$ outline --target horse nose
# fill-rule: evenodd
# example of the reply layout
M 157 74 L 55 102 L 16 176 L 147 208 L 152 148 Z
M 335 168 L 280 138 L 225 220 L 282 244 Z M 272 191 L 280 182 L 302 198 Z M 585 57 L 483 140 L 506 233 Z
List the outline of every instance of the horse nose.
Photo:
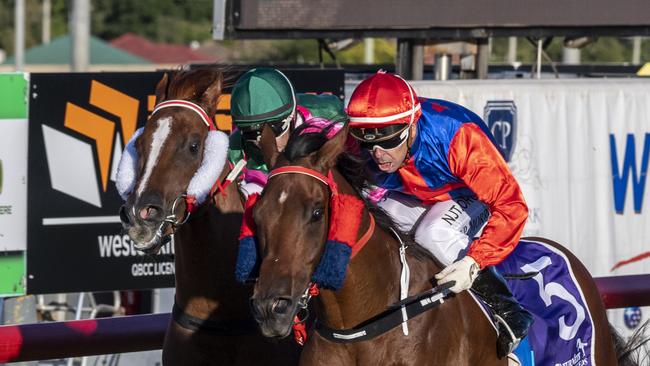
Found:
M 139 207 L 137 211 L 138 218 L 143 221 L 148 222 L 158 222 L 162 220 L 163 216 L 163 209 L 161 206 L 153 204 L 146 204 Z
M 279 315 L 285 315 L 290 311 L 292 303 L 291 299 L 284 297 L 279 297 L 277 298 L 276 298 L 271 306 L 271 310 L 274 314 Z
M 123 225 L 130 225 L 131 223 L 131 216 L 130 218 L 128 207 L 127 209 L 126 205 L 122 205 L 120 208 L 119 212 L 119 216 L 121 221 Z
M 250 298 L 250 304 L 254 318 L 259 321 L 272 317 L 286 315 L 291 311 L 292 305 L 292 300 L 287 297 L 277 297 L 275 298 L 270 298 L 260 299 Z

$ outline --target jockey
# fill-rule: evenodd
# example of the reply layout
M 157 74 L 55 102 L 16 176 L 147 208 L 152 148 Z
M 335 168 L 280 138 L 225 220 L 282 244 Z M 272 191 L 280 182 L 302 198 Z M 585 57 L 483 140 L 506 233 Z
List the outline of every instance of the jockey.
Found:
M 230 137 L 230 145 L 229 158 L 232 163 L 236 163 L 242 159 L 246 159 L 247 163 L 243 183 L 239 186 L 246 197 L 251 194 L 260 192 L 265 184 L 268 168 L 265 164 L 261 151 L 257 145 L 264 125 L 269 125 L 276 137 L 276 141 L 279 151 L 283 151 L 289 139 L 289 132 L 300 125 L 305 121 L 316 117 L 334 121 L 342 121 L 347 119 L 341 100 L 336 95 L 326 94 L 319 95 L 295 93 L 292 84 L 282 72 L 272 68 L 255 68 L 247 72 L 238 79 L 233 89 L 231 97 L 231 114 L 233 122 L 237 128 Z
M 498 324 L 497 350 L 499 357 L 506 357 L 527 333 L 532 321 L 532 315 L 522 308 L 510 292 L 504 279 L 492 268 L 512 252 L 517 244 L 528 215 L 528 209 L 520 189 L 481 118 L 464 107 L 444 100 L 419 98 L 411 86 L 401 77 L 380 71 L 359 84 L 352 94 L 347 110 L 350 120 L 350 133 L 372 158 L 368 166 L 371 183 L 379 187 L 369 195 L 376 199 L 379 206 L 386 210 L 403 230 L 414 233 L 416 241 L 430 251 L 446 268 L 435 276 L 439 285 L 453 281 L 452 291 L 457 293 L 470 288 L 484 300 L 493 311 Z M 486 221 L 486 225 L 479 237 L 474 238 Z

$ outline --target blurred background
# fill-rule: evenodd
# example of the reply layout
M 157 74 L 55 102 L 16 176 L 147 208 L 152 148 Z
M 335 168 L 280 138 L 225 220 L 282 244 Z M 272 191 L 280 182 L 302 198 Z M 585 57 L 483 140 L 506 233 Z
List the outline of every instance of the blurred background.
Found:
M 89 2 L 88 17 L 90 37 L 90 58 L 87 70 L 151 70 L 165 65 L 214 62 L 228 64 L 288 64 L 319 65 L 319 41 L 315 39 L 242 39 L 214 40 L 212 32 L 213 14 L 212 0 L 145 0 L 139 1 L 117 0 L 94 0 Z M 24 18 L 20 19 L 15 16 L 15 1 L 3 0 L 0 4 L 0 70 L 11 70 L 15 68 L 16 38 L 16 20 L 24 21 L 24 70 L 61 70 L 70 66 L 71 26 L 74 0 L 24 0 Z M 633 66 L 640 65 L 650 58 L 650 43 L 643 36 L 617 37 L 604 35 L 584 38 L 577 40 L 565 37 L 543 37 L 544 53 L 542 63 L 550 65 L 586 65 Z M 386 65 L 395 63 L 398 49 L 396 37 L 326 39 L 338 63 L 346 65 L 373 64 Z M 490 66 L 515 67 L 536 62 L 537 42 L 529 37 L 496 37 L 487 38 Z M 452 65 L 459 65 L 462 55 L 476 53 L 470 46 L 428 39 L 424 44 L 424 65 L 433 67 L 437 53 L 453 54 Z M 333 60 L 326 57 L 323 63 L 332 64 Z
M 299 92 L 335 94 L 345 102 L 359 81 L 381 68 L 409 79 L 420 96 L 448 99 L 463 104 L 482 116 L 495 136 L 523 190 L 531 212 L 524 235 L 548 237 L 568 246 L 596 277 L 634 276 L 650 273 L 650 216 L 643 210 L 650 149 L 650 13 L 646 0 L 623 0 L 615 5 L 604 0 L 576 1 L 457 0 L 453 2 L 404 0 L 0 0 L 0 324 L 18 324 L 150 314 L 168 315 L 174 300 L 174 252 L 169 245 L 157 256 L 137 255 L 128 237 L 122 233 L 117 214 L 122 201 L 114 187 L 115 171 L 124 146 L 137 126 L 143 126 L 155 103 L 154 87 L 166 70 L 214 65 L 225 66 L 231 81 L 247 69 L 265 64 L 283 70 Z M 622 277 L 635 291 L 634 301 L 624 301 L 607 311 L 611 322 L 627 337 L 649 318 L 650 287 Z M 30 365 L 160 365 L 161 351 L 149 346 L 150 351 L 121 353 L 25 362 Z M 232 131 L 229 113 L 230 88 L 225 89 L 214 116 L 219 130 Z M 93 124 L 111 125 L 115 133 L 100 141 Z

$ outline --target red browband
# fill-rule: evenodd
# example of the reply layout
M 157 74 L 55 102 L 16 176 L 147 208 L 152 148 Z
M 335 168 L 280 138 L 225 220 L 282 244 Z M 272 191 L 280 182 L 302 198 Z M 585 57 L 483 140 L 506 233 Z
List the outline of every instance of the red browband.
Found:
M 269 179 L 282 174 L 296 174 L 307 175 L 320 181 L 329 187 L 333 197 L 339 195 L 337 183 L 334 180 L 332 172 L 330 170 L 326 176 L 315 170 L 300 166 L 290 165 L 274 169 L 269 174 L 268 179 Z M 369 227 L 362 237 L 351 246 L 352 252 L 351 258 L 358 253 L 363 246 L 368 242 L 374 231 L 375 225 L 375 221 L 373 216 L 369 213 L 370 219 Z
M 184 100 L 167 100 L 156 105 L 153 111 L 152 110 L 152 115 L 161 109 L 171 107 L 179 107 L 189 109 L 197 113 L 204 123 L 208 127 L 210 131 L 216 130 L 216 127 L 212 119 L 205 111 L 205 110 L 198 105 L 190 101 Z

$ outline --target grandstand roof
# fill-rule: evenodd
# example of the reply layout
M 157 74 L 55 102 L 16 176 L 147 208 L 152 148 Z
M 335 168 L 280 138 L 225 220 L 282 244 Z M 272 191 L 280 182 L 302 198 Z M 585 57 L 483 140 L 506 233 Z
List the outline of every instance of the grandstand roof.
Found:
M 126 33 L 111 41 L 110 44 L 115 47 L 152 62 L 164 64 L 174 63 L 201 62 L 208 62 L 215 61 L 214 58 L 202 54 L 193 50 L 189 47 L 184 45 L 164 43 L 156 43 L 132 33 Z

